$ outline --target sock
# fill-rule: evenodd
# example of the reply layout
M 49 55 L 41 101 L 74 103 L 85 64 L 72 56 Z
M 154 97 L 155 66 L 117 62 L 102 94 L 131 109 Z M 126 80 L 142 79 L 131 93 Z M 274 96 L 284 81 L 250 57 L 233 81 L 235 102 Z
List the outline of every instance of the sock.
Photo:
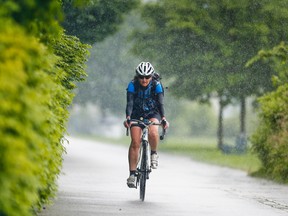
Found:
M 133 175 L 137 174 L 136 173 L 136 170 L 131 170 L 130 172 L 130 176 Z
M 155 151 L 151 150 L 151 156 L 153 154 L 157 154 L 157 151 Z

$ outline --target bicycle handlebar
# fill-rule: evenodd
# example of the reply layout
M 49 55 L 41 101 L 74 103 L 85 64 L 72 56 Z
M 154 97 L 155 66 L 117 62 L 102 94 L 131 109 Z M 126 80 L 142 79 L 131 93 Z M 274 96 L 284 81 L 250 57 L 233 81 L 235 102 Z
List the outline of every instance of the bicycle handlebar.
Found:
M 132 119 L 129 121 L 133 123 L 130 124 L 139 125 L 144 127 L 148 127 L 152 125 L 156 125 L 160 126 L 161 124 L 163 127 L 163 124 L 154 122 L 149 120 L 144 122 L 145 121 L 143 121 L 136 119 Z M 164 138 L 166 134 L 166 129 L 163 128 L 162 130 L 162 134 L 160 136 L 160 140 L 164 140 Z M 127 128 L 126 133 L 127 136 L 129 136 L 129 128 Z

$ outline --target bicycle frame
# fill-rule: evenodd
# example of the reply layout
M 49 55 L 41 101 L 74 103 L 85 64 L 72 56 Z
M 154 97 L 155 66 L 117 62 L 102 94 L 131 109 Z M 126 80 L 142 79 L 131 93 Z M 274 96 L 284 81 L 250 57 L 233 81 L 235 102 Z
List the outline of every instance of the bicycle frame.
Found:
M 148 139 L 148 136 L 149 130 L 146 126 L 144 129 L 143 127 L 142 133 L 141 144 L 139 152 L 137 167 L 137 171 L 140 172 L 146 171 L 147 173 L 147 179 L 149 179 L 149 174 L 151 171 L 151 159 L 150 161 L 151 156 L 150 153 L 151 151 Z M 140 165 L 144 163 L 143 159 L 144 161 L 145 159 L 145 170 L 143 170 L 144 167 L 140 167 L 142 166 Z

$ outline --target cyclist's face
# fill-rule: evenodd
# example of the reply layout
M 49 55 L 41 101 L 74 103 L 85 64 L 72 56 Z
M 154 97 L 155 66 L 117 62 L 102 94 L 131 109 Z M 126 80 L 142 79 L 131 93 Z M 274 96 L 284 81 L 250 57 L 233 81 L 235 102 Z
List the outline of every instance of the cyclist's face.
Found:
M 140 85 L 144 87 L 148 86 L 148 84 L 149 84 L 151 80 L 151 76 L 138 76 L 138 78 Z

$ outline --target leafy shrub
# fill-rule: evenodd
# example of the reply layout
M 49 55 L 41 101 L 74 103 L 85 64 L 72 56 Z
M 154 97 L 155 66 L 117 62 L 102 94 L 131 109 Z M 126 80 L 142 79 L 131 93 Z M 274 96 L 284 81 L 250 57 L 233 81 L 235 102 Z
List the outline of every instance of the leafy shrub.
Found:
M 61 17 L 61 8 L 58 0 L 43 1 L 39 0 L 7 1 L 0 0 L 0 83 L 0 138 L 0 215 L 8 216 L 29 216 L 42 205 L 48 202 L 50 198 L 54 196 L 57 188 L 56 181 L 61 169 L 62 161 L 62 156 L 65 150 L 62 144 L 62 139 L 66 130 L 66 123 L 69 114 L 68 109 L 73 97 L 72 89 L 77 86 L 73 82 L 83 80 L 86 75 L 83 67 L 87 57 L 87 46 L 82 44 L 78 39 L 64 34 L 56 19 Z
M 83 66 L 87 58 L 87 47 L 74 37 L 62 35 L 53 39 L 54 41 L 49 49 L 42 44 L 38 38 L 27 35 L 26 31 L 9 19 L 1 19 L 0 24 L 0 105 L 0 191 L 0 215 L 19 216 L 33 215 L 33 210 L 37 210 L 42 204 L 48 202 L 50 197 L 54 196 L 57 188 L 56 181 L 61 169 L 62 161 L 62 156 L 65 150 L 62 144 L 62 139 L 66 129 L 66 122 L 68 118 L 68 107 L 71 103 L 73 96 L 72 90 L 75 86 L 74 82 L 82 79 L 86 76 Z M 53 53 L 56 48 L 57 52 Z
M 273 92 L 262 97 L 259 101 L 261 105 L 260 121 L 260 125 L 256 132 L 252 138 L 253 147 L 256 152 L 261 160 L 263 165 L 261 172 L 268 177 L 282 182 L 288 182 L 288 114 L 288 84 L 278 87 L 277 91 Z
M 59 86 L 43 71 L 49 70 L 56 60 L 52 55 L 48 53 L 45 47 L 39 43 L 37 39 L 26 35 L 23 30 L 7 20 L 0 23 L 0 83 L 0 134 L 1 138 L 0 145 L 0 174 L 0 211 L 5 215 L 29 215 L 31 211 L 31 206 L 41 202 L 37 193 L 50 185 L 54 187 L 55 184 L 47 177 L 50 173 L 49 169 L 58 169 L 59 163 L 54 163 L 52 167 L 48 167 L 54 153 L 59 154 L 63 153 L 63 147 L 58 147 L 58 149 L 53 149 L 53 143 L 51 141 L 52 131 L 57 129 L 57 125 L 50 123 L 55 121 L 55 116 L 51 111 L 49 107 L 52 101 L 51 92 Z M 54 143 L 57 139 L 55 135 Z
M 288 78 L 287 64 L 288 56 L 288 46 L 282 43 L 280 45 L 267 52 L 261 51 L 258 58 L 267 59 L 272 60 L 276 70 L 278 71 L 278 76 L 273 77 L 274 84 L 279 87 L 274 91 L 261 97 L 259 101 L 261 109 L 259 114 L 260 120 L 260 124 L 253 136 L 251 140 L 253 145 L 253 149 L 258 155 L 262 163 L 262 168 L 258 173 L 274 180 L 287 183 L 288 181 L 288 108 L 288 86 L 287 82 Z

